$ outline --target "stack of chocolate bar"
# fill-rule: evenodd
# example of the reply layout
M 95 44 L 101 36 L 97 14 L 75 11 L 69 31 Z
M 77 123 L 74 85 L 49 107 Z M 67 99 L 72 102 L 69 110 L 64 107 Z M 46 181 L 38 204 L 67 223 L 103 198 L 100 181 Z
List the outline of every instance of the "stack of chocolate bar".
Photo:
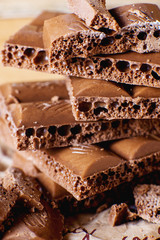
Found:
M 0 86 L 0 141 L 13 149 L 13 165 L 21 169 L 28 175 L 37 178 L 44 188 L 48 198 L 57 203 L 62 212 L 78 211 L 90 208 L 95 208 L 107 202 L 112 203 L 120 202 L 127 196 L 119 193 L 127 191 L 138 182 L 140 178 L 149 174 L 153 177 L 155 171 L 160 171 L 160 122 L 159 118 L 160 100 L 160 10 L 155 4 L 137 4 L 120 7 L 108 11 L 105 7 L 105 1 L 80 0 L 68 0 L 70 7 L 74 14 L 66 14 L 50 12 L 44 12 L 29 24 L 13 35 L 5 44 L 2 54 L 2 61 L 5 66 L 10 66 L 66 75 L 64 80 L 26 83 L 13 83 Z

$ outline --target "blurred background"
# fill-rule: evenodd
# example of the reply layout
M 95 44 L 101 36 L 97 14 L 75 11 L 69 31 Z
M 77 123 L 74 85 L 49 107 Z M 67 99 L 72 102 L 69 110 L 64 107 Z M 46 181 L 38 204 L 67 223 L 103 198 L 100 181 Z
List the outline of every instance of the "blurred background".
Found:
M 60 11 L 69 12 L 67 5 L 67 0 L 0 0 L 0 18 L 11 18 L 28 17 L 32 17 L 40 13 L 40 11 L 45 10 L 53 10 Z M 143 2 L 150 3 L 156 3 L 160 5 L 160 0 L 106 0 L 106 4 L 108 8 L 110 8 L 126 4 Z

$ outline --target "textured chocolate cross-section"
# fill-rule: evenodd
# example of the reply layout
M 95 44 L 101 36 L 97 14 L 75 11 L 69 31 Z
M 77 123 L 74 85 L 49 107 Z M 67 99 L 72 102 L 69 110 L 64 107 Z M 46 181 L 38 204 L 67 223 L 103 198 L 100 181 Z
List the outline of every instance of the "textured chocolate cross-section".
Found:
M 11 145 L 20 150 L 31 149 L 35 149 L 57 147 L 61 147 L 80 144 L 90 144 L 108 140 L 118 139 L 127 137 L 154 134 L 160 134 L 160 122 L 158 119 L 152 120 L 136 120 L 132 119 L 128 120 L 121 120 L 103 121 L 77 122 L 72 115 L 72 109 L 68 99 L 68 95 L 64 81 L 47 81 L 45 82 L 40 82 L 7 84 L 0 86 L 0 95 L 1 117 L 0 122 L 2 127 L 0 129 L 0 138 L 3 143 L 5 138 Z
M 106 142 L 103 147 L 94 145 L 86 146 L 84 145 L 66 148 L 43 150 L 42 151 L 38 150 L 33 152 L 29 151 L 25 152 L 21 152 L 22 156 L 24 154 L 42 171 L 63 187 L 67 189 L 77 200 L 81 200 L 107 190 L 114 188 L 122 183 L 131 181 L 135 175 L 139 177 L 158 169 L 160 159 L 159 155 L 160 141 L 150 138 L 137 137 L 137 138 L 121 140 L 110 145 Z
M 76 78 L 72 77 L 67 81 L 68 89 L 72 106 L 73 114 L 76 120 L 83 121 L 93 121 L 103 119 L 107 120 L 116 119 L 129 119 L 133 118 L 138 119 L 143 119 L 159 118 L 160 116 L 159 110 L 160 104 L 160 88 L 157 88 L 138 86 L 122 84 L 116 84 L 116 83 L 103 80 Z
M 69 6 L 71 10 L 72 11 L 82 19 L 85 21 L 86 25 L 90 27 L 98 30 L 103 28 L 116 31 L 120 28 L 118 24 L 114 18 L 106 8 L 105 5 L 105 0 L 68 0 Z
M 149 185 L 145 184 L 143 185 L 139 185 L 135 187 L 134 192 L 135 204 L 137 208 L 138 215 L 142 218 L 150 222 L 156 223 L 159 224 L 160 222 L 160 185 Z

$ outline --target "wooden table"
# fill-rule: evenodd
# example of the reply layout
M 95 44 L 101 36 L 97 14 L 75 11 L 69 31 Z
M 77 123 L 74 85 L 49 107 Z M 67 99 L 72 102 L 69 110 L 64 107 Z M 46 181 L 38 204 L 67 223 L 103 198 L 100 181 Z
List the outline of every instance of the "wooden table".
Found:
M 31 19 L 32 18 L 22 18 L 16 19 L 15 16 L 20 16 L 23 12 L 25 17 L 30 15 L 31 12 L 35 17 L 36 15 L 37 14 L 33 14 L 33 11 L 36 7 L 36 13 L 40 12 L 43 9 L 50 9 L 50 5 L 55 10 L 68 11 L 67 6 L 67 0 L 24 0 L 0 0 L 0 17 L 4 16 L 3 15 L 3 12 L 8 11 L 8 15 L 9 14 L 9 10 L 7 10 L 9 6 L 10 11 L 10 15 L 9 16 L 13 18 L 14 16 L 14 19 L 1 19 L 0 22 L 0 49 L 2 49 L 3 44 L 5 40 L 7 40 L 9 36 L 13 34 L 19 29 L 26 24 L 28 24 Z M 4 67 L 0 64 L 0 84 L 4 83 L 5 82 L 11 82 L 39 80 L 44 80 L 56 78 L 61 78 L 60 76 L 56 75 L 51 75 L 43 73 L 34 72 L 34 71 L 16 69 L 8 67 Z M 129 4 L 131 3 L 140 2 L 140 0 L 127 0 L 129 1 L 123 0 L 114 0 L 110 1 L 108 0 L 108 6 L 111 7 L 115 7 L 119 5 Z M 141 2 L 146 2 L 150 3 L 150 2 L 158 4 L 160 7 L 160 0 L 151 0 L 153 1 L 147 0 L 143 1 L 141 0 Z M 24 11 L 24 6 L 27 6 L 26 10 Z

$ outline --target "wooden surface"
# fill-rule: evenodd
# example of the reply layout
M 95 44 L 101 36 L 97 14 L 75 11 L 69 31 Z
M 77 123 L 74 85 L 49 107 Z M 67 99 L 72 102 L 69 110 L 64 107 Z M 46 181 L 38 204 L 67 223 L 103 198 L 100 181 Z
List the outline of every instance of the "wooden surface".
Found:
M 4 41 L 8 39 L 9 36 L 13 34 L 19 29 L 30 21 L 31 21 L 31 18 L 15 18 L 21 16 L 27 17 L 30 16 L 35 16 L 44 9 L 64 11 L 68 11 L 67 6 L 67 0 L 30 0 L 0 0 L 0 19 L 1 17 L 0 23 L 0 50 L 2 49 Z M 27 70 L 23 70 L 6 67 L 4 67 L 0 63 L 0 84 L 7 82 L 29 81 L 40 80 L 44 80 L 56 78 L 61 78 L 60 76 L 54 75 L 50 75 L 48 74 L 35 72 Z M 108 0 L 107 4 L 109 8 L 114 7 L 121 5 L 134 3 L 141 1 L 135 0 L 128 0 L 130 1 L 122 0 L 114 0 L 110 1 Z M 160 6 L 160 0 L 146 0 L 140 2 L 156 3 Z M 15 19 L 3 19 L 2 17 L 9 17 Z

